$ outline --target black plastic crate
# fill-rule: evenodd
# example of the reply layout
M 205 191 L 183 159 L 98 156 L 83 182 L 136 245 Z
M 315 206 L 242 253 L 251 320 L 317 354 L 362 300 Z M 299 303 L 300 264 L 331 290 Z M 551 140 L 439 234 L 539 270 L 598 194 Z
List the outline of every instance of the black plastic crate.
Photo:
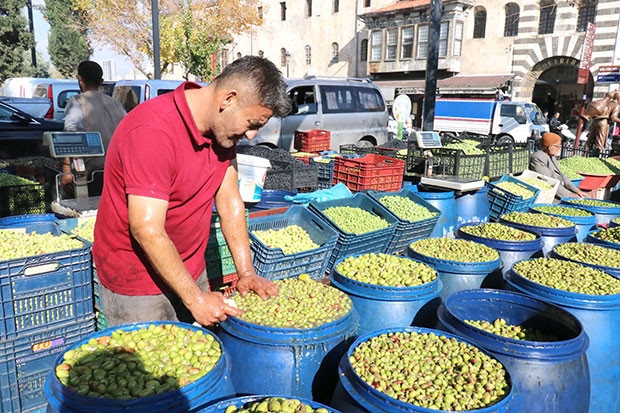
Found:
M 485 175 L 485 170 L 487 154 L 480 154 L 470 155 L 459 149 L 436 148 L 432 150 L 433 158 L 433 175 L 450 175 L 463 178 L 480 179 Z
M 307 166 L 301 162 L 293 163 L 277 161 L 270 161 L 272 166 L 267 172 L 265 182 L 263 188 L 270 190 L 285 190 L 289 191 L 306 190 L 312 190 L 317 188 L 318 184 L 318 169 L 316 164 Z
M 519 174 L 528 169 L 529 167 L 530 149 L 528 144 L 514 144 L 511 148 L 511 157 L 510 174 Z
M 344 145 L 340 145 L 339 150 L 340 154 L 352 154 L 359 155 L 363 156 L 369 154 L 375 154 L 378 152 L 374 146 L 365 146 L 361 147 L 354 144 L 346 144 Z
M 42 214 L 46 212 L 45 196 L 45 192 L 43 187 L 40 183 L 23 179 L 25 178 L 13 177 L 24 182 L 23 184 L 4 186 L 0 186 L 0 217 L 29 214 Z
M 492 146 L 487 149 L 487 164 L 485 167 L 485 175 L 490 178 L 497 178 L 503 176 L 511 171 L 511 162 L 513 151 L 512 145 L 503 145 L 501 146 Z
M 423 175 L 425 170 L 425 164 L 424 149 L 418 147 L 417 142 L 410 140 L 408 143 L 404 176 L 410 176 Z

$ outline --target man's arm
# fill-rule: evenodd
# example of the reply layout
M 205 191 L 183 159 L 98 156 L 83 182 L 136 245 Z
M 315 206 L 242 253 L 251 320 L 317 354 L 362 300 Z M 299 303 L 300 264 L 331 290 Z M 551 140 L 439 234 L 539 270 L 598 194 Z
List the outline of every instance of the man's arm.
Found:
M 165 221 L 168 205 L 168 201 L 152 198 L 132 195 L 128 195 L 128 216 L 131 235 L 135 238 L 155 270 L 160 276 L 182 300 L 185 305 L 191 312 L 196 321 L 203 325 L 208 325 L 224 321 L 228 315 L 238 316 L 243 312 L 224 303 L 224 296 L 218 292 L 206 292 L 201 290 L 187 270 L 175 246 L 165 231 Z
M 264 298 L 277 295 L 278 291 L 277 285 L 256 274 L 253 265 L 250 249 L 248 230 L 245 220 L 245 207 L 238 188 L 238 181 L 237 164 L 235 159 L 228 168 L 223 181 L 215 197 L 216 205 L 220 220 L 221 229 L 231 252 L 239 278 L 236 289 L 243 295 L 252 290 Z

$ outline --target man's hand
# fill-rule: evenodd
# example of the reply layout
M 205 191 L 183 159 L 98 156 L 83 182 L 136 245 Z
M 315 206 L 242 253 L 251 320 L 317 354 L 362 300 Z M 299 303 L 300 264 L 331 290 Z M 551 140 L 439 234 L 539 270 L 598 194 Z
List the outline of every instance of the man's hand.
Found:
M 241 296 L 245 296 L 248 292 L 253 291 L 257 293 L 261 298 L 265 299 L 277 295 L 279 291 L 279 287 L 274 283 L 254 273 L 251 274 L 240 276 L 236 286 L 237 290 Z
M 206 292 L 202 291 L 195 299 L 193 302 L 185 304 L 192 314 L 195 320 L 201 325 L 206 326 L 216 324 L 225 321 L 228 316 L 239 316 L 244 313 L 241 310 L 226 303 L 224 295 L 218 292 Z

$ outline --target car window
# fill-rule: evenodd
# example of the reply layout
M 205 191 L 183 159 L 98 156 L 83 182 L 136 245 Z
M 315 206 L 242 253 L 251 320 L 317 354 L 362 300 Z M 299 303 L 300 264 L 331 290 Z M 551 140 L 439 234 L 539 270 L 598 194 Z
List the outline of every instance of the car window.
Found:
M 340 86 L 321 86 L 321 96 L 323 113 L 348 113 L 355 112 L 356 105 L 351 88 Z
M 73 90 L 66 90 L 68 91 L 63 91 L 59 93 L 58 97 L 57 102 L 58 107 L 64 109 L 67 105 L 68 101 L 71 97 L 76 95 L 80 93 L 79 91 Z
M 175 89 L 159 89 L 158 88 L 157 93 L 158 96 L 164 94 L 168 93 L 173 91 Z
M 38 85 L 40 86 L 36 86 L 33 92 L 33 97 L 49 98 L 48 93 L 48 87 L 45 85 Z
M 11 117 L 13 113 L 14 112 L 4 107 L 0 106 L 0 120 L 3 121 L 7 121 L 11 120 Z
M 138 97 L 140 93 L 140 86 L 122 86 L 116 85 L 113 91 L 113 97 L 121 102 L 125 108 L 126 112 L 128 112 L 138 105 L 139 101 Z
M 379 91 L 375 89 L 369 88 L 356 87 L 355 88 L 360 105 L 360 111 L 383 112 L 385 108 L 384 102 L 381 96 Z
M 296 106 L 298 110 L 293 114 L 301 114 L 305 115 L 317 113 L 317 106 L 314 86 L 301 86 L 293 89 L 289 91 L 289 97 Z

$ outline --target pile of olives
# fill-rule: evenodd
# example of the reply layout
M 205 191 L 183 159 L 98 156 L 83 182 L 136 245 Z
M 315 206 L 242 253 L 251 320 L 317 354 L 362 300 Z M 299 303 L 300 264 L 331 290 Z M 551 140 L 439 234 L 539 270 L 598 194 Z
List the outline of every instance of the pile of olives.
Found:
M 26 233 L 10 230 L 0 230 L 0 261 L 16 259 L 25 257 L 71 250 L 82 248 L 84 245 L 81 241 L 77 240 L 66 234 L 56 236 L 50 233 L 40 234 L 34 233 Z
M 384 206 L 402 220 L 412 222 L 423 221 L 421 220 L 429 219 L 437 215 L 437 212 L 432 212 L 424 206 L 417 203 L 408 197 L 393 195 L 380 197 L 379 202 Z
M 96 219 L 87 219 L 82 222 L 79 222 L 77 226 L 71 231 L 71 235 L 82 238 L 88 241 L 94 242 L 94 228 Z
M 481 142 L 471 139 L 464 139 L 460 141 L 453 141 L 445 145 L 444 144 L 444 148 L 450 149 L 459 150 L 463 151 L 466 155 L 481 155 L 485 154 L 485 150 L 478 148 Z
M 351 256 L 346 258 L 336 266 L 336 270 L 345 277 L 368 284 L 396 287 L 408 287 L 422 285 L 437 279 L 437 275 L 435 270 L 426 264 L 410 259 L 393 255 L 381 253 L 368 253 L 357 257 Z
M 20 186 L 25 185 L 37 185 L 38 183 L 15 175 L 4 173 L 0 173 L 0 187 Z
M 519 180 L 524 181 L 524 182 L 541 190 L 549 190 L 553 189 L 553 185 L 550 184 L 540 179 L 536 178 L 524 178 L 520 177 Z
M 387 228 L 391 225 L 386 220 L 377 215 L 358 207 L 341 206 L 329 207 L 322 211 L 335 225 L 345 232 L 351 233 L 358 235 Z
M 291 398 L 273 397 L 269 397 L 259 401 L 249 402 L 241 407 L 237 407 L 234 405 L 227 407 L 224 413 L 330 413 L 326 408 L 319 408 L 315 409 L 297 399 Z
M 412 250 L 422 255 L 434 258 L 460 262 L 487 262 L 499 259 L 499 253 L 494 249 L 482 244 L 472 241 L 462 239 L 442 238 L 428 238 L 412 242 L 409 246 Z
M 601 230 L 591 233 L 592 236 L 599 239 L 613 243 L 620 243 L 620 227 L 613 227 L 611 228 L 601 229 Z
M 406 403 L 431 409 L 453 411 L 471 410 L 485 407 L 500 401 L 510 391 L 506 370 L 500 362 L 488 356 L 476 347 L 456 339 L 433 333 L 403 332 L 393 332 L 374 337 L 356 347 L 349 359 L 354 371 L 369 385 L 388 396 Z
M 536 283 L 544 285 L 551 288 L 574 293 L 592 295 L 611 295 L 620 294 L 620 280 L 612 276 L 605 272 L 573 262 L 552 258 L 537 258 L 533 259 L 523 260 L 514 264 L 513 269 L 519 275 Z
M 534 196 L 536 193 L 528 189 L 524 186 L 513 182 L 507 181 L 502 181 L 495 184 L 495 188 L 500 188 L 516 196 L 520 196 L 523 199 L 528 199 Z
M 558 341 L 557 337 L 547 334 L 541 330 L 528 328 L 518 325 L 511 325 L 503 318 L 498 318 L 491 322 L 484 320 L 462 320 L 466 323 L 489 333 L 516 340 L 537 341 Z
M 619 204 L 602 200 L 586 198 L 572 198 L 565 201 L 571 204 L 587 206 L 592 207 L 600 207 L 619 208 L 620 206 Z
M 575 227 L 575 225 L 572 221 L 556 216 L 531 212 L 523 212 L 516 211 L 501 215 L 500 219 L 518 224 L 546 228 L 562 228 Z
M 281 248 L 284 255 L 289 255 L 318 248 L 321 245 L 314 243 L 306 230 L 297 225 L 290 225 L 277 230 L 272 229 L 262 230 L 256 230 L 252 231 L 253 235 L 269 248 Z
M 563 158 L 558 161 L 558 164 L 562 173 L 570 179 L 577 179 L 584 177 L 578 173 L 586 173 L 600 175 L 611 175 L 620 173 L 620 168 L 605 160 L 595 157 L 572 156 L 572 157 Z
M 248 293 L 245 297 L 238 295 L 233 296 L 236 306 L 245 312 L 239 318 L 249 323 L 276 328 L 307 329 L 323 325 L 339 319 L 348 314 L 352 307 L 351 299 L 344 293 L 333 287 L 311 279 L 307 274 L 303 274 L 296 278 L 290 278 L 274 281 L 279 287 L 279 292 L 277 296 L 264 300 L 257 294 L 253 292 Z
M 172 324 L 151 324 L 147 327 L 129 331 L 118 329 L 110 334 L 91 339 L 83 345 L 65 352 L 62 361 L 55 367 L 55 374 L 62 384 L 83 395 L 124 400 L 164 393 L 186 385 L 199 379 L 212 370 L 221 357 L 222 351 L 219 343 L 212 334 L 197 330 L 188 329 Z
M 588 211 L 583 209 L 570 207 L 559 205 L 548 205 L 544 206 L 542 205 L 540 206 L 534 206 L 533 209 L 538 212 L 550 214 L 555 215 L 559 215 L 575 217 L 589 217 L 595 215 Z
M 620 268 L 620 254 L 618 250 L 590 243 L 585 243 L 569 242 L 556 245 L 553 249 L 553 251 L 561 256 L 577 261 L 594 265 L 617 268 Z
M 460 229 L 461 231 L 474 236 L 490 239 L 510 241 L 529 241 L 534 240 L 538 237 L 535 234 L 525 231 L 506 225 L 499 223 L 482 223 L 484 224 L 462 226 Z

